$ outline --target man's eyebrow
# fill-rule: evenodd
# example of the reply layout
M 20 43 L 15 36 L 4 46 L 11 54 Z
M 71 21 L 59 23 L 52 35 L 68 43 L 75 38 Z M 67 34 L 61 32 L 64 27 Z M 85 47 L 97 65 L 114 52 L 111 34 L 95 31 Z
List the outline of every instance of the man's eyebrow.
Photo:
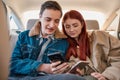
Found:
M 45 18 L 52 19 L 49 17 L 43 17 Z

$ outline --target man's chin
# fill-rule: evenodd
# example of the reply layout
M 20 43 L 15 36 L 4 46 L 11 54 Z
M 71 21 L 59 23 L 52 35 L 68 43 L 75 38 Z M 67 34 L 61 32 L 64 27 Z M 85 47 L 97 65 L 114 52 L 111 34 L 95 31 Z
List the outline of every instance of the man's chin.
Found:
M 47 32 L 46 34 L 50 35 L 56 33 L 54 32 Z
M 46 33 L 46 35 L 51 35 L 55 32 L 48 32 L 50 33 Z

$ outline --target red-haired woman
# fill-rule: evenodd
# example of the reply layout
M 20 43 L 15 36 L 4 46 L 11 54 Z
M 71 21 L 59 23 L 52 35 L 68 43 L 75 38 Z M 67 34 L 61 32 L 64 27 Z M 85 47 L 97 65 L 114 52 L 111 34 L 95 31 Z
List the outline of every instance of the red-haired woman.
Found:
M 84 19 L 80 12 L 79 12 L 75 10 L 71 10 L 67 12 L 66 12 L 63 18 L 62 26 L 64 34 L 68 37 L 69 47 L 68 51 L 66 56 L 67 60 L 75 60 L 73 61 L 77 62 L 81 60 L 84 61 L 88 61 L 90 66 L 98 71 L 99 72 L 94 72 L 90 73 L 90 76 L 92 76 L 98 79 L 99 80 L 120 80 L 120 75 L 119 77 L 120 71 L 120 41 L 115 38 L 107 33 L 102 31 L 95 31 L 87 32 L 86 28 L 86 24 Z M 85 74 L 85 71 L 80 70 L 81 69 L 75 69 L 81 74 Z M 90 78 L 87 80 L 91 80 Z

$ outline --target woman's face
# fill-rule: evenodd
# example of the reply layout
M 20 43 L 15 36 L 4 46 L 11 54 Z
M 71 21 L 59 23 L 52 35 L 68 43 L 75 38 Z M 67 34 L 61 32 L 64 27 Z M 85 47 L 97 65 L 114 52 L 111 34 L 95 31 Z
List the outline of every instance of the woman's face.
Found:
M 75 39 L 79 39 L 78 38 L 81 32 L 82 26 L 79 20 L 75 19 L 68 18 L 64 23 L 64 27 L 67 34 L 68 35 L 73 38 Z

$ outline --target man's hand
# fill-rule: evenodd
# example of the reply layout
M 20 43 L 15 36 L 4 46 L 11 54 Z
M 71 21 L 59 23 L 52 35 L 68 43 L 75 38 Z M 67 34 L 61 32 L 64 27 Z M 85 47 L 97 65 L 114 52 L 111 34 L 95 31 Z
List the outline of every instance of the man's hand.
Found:
M 38 69 L 38 71 L 42 71 L 48 73 L 52 73 L 51 68 L 51 64 L 41 64 Z
M 52 62 L 51 65 L 51 70 L 53 74 L 62 73 L 66 70 L 65 69 L 69 67 L 68 63 L 62 63 L 62 65 L 60 61 L 56 61 L 58 62 Z

